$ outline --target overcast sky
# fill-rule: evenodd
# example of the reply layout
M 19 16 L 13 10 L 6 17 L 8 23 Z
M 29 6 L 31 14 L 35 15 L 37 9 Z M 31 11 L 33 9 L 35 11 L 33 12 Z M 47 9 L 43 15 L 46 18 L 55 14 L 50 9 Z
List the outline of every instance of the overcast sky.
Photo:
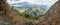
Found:
M 16 5 L 16 3 L 27 2 L 31 4 L 35 4 L 40 5 L 41 4 L 51 6 L 52 5 L 57 1 L 59 0 L 7 0 L 9 4 L 11 4 L 15 3 Z
M 31 4 L 42 5 L 40 4 L 48 6 L 48 8 L 45 8 L 48 10 L 54 3 L 58 1 L 59 0 L 8 0 L 6 1 L 10 4 L 15 4 L 25 2 L 29 2 L 27 3 Z M 22 6 L 20 5 L 13 5 L 16 6 Z

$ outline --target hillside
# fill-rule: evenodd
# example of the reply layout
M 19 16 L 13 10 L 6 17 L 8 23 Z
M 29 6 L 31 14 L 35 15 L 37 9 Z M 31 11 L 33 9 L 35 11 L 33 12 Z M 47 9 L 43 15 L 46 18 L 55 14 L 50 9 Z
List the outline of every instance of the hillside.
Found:
M 7 3 L 6 4 L 4 0 L 2 0 L 3 2 L 0 2 L 0 12 L 1 22 L 0 20 L 1 24 L 2 25 L 8 24 L 9 25 L 9 23 L 13 23 L 10 25 L 14 24 L 14 22 L 18 21 L 22 20 L 20 21 L 24 20 L 24 18 L 20 16 L 12 10 L 8 4 Z
M 40 17 L 39 21 L 39 25 L 60 25 L 60 19 L 59 21 L 60 17 L 60 1 L 59 1 L 55 3 L 51 8 L 44 16 Z
M 25 18 L 18 15 L 18 13 L 17 13 L 12 9 L 11 8 L 7 3 L 6 4 L 4 0 L 0 0 L 0 1 L 4 1 L 2 2 L 0 2 L 0 25 L 60 25 L 60 1 L 56 2 L 51 8 L 48 12 L 46 12 L 43 16 L 39 17 L 39 20 L 38 21 L 32 20 L 34 21 L 26 19 Z

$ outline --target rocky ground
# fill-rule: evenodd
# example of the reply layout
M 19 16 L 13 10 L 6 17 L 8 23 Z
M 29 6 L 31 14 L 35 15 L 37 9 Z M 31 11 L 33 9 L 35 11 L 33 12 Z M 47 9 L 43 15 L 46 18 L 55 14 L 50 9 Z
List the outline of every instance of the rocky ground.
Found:
M 39 17 L 39 20 L 38 21 L 32 21 L 32 20 L 25 19 L 25 18 L 18 15 L 18 14 L 13 11 L 14 10 L 9 7 L 9 5 L 6 3 L 5 2 L 0 2 L 0 25 L 60 25 L 60 20 L 59 19 L 60 19 L 60 1 L 57 2 L 51 7 L 51 9 L 42 16 Z M 1 1 L 1 0 L 0 0 Z M 2 1 L 3 1 L 3 0 Z
M 60 17 L 60 1 L 59 1 L 55 3 L 51 8 L 44 16 L 39 18 L 40 22 L 39 20 L 39 25 L 60 25 L 60 19 L 59 21 Z

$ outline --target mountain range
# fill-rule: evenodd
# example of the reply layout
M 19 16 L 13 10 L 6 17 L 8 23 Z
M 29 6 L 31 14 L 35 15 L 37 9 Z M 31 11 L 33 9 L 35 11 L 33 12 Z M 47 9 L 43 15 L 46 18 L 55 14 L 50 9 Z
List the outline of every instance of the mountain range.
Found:
M 24 12 L 29 14 L 29 12 L 32 16 L 32 14 L 36 16 L 42 15 L 40 14 L 43 13 L 41 14 L 45 13 L 47 10 L 48 12 L 49 6 L 41 4 L 42 5 L 32 4 L 31 4 L 27 2 L 22 2 L 22 3 L 10 4 L 10 6 L 14 6 L 14 9 L 18 9 L 16 10 L 19 11 L 21 14 L 21 12 L 24 13 Z M 27 9 L 27 10 L 26 11 L 26 9 Z M 37 12 L 37 10 L 38 10 L 38 11 Z

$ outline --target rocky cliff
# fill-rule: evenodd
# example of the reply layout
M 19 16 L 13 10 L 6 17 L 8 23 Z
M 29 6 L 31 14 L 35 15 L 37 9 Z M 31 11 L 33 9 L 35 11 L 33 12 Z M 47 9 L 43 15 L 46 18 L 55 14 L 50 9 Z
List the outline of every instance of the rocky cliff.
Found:
M 39 18 L 39 25 L 60 25 L 60 19 L 59 21 L 60 17 L 60 1 L 59 1 L 55 3 L 47 13 L 43 16 Z
M 25 18 L 20 16 L 15 12 L 12 10 L 10 6 L 6 3 L 5 2 L 4 0 L 0 0 L 0 25 L 60 25 L 60 19 L 59 21 L 60 17 L 60 1 L 57 2 L 50 8 L 51 9 L 42 16 L 38 18 L 40 19 L 37 21 L 39 22 L 35 21 L 30 20 L 32 21 L 25 19 Z

